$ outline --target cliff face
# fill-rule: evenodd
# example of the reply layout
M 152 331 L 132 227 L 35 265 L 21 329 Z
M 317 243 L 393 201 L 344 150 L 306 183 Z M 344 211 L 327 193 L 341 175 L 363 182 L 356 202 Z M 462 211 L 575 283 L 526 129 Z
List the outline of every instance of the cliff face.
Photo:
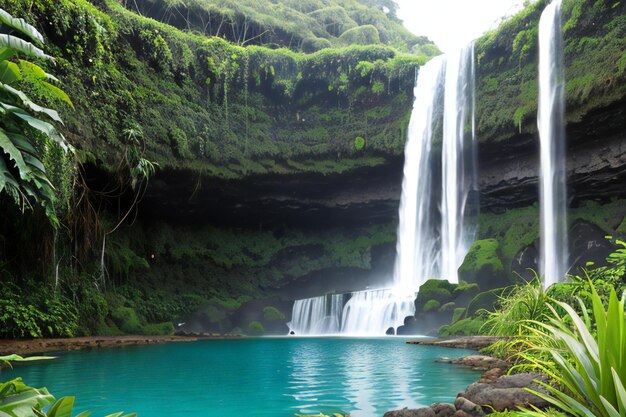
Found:
M 14 1 L 8 7 L 9 11 L 30 21 L 46 34 L 48 51 L 57 57 L 55 72 L 64 82 L 77 110 L 64 109 L 65 133 L 78 148 L 94 208 L 111 229 L 134 199 L 132 193 L 110 193 L 121 161 L 132 146 L 127 129 L 141 127 L 141 154 L 160 165 L 132 215 L 108 238 L 104 259 L 120 293 L 150 321 L 166 320 L 212 299 L 211 311 L 229 309 L 221 303 L 240 297 L 298 297 L 359 288 L 385 281 L 392 268 L 405 139 L 412 104 L 415 70 L 437 52 L 435 45 L 399 29 L 391 7 L 382 12 L 385 1 L 352 1 L 342 12 L 311 7 L 314 2 L 286 2 L 303 27 L 271 22 L 256 2 L 239 2 L 236 11 L 211 7 L 212 1 L 190 1 L 177 14 L 157 0 L 133 1 L 144 17 L 112 0 Z M 538 141 L 536 132 L 537 88 L 537 25 L 545 1 L 539 1 L 476 42 L 477 75 L 476 92 L 482 216 L 480 238 L 497 238 L 497 253 L 507 268 L 538 239 L 537 197 Z M 624 213 L 615 201 L 604 206 L 586 201 L 626 197 L 622 185 L 626 175 L 625 115 L 626 95 L 626 3 L 600 0 L 565 0 L 563 16 L 566 51 L 568 163 L 573 221 L 583 220 L 611 233 L 619 230 Z M 93 250 L 91 274 L 97 275 Z M 94 239 L 99 252 L 103 236 Z M 231 28 L 223 33 L 219 22 Z

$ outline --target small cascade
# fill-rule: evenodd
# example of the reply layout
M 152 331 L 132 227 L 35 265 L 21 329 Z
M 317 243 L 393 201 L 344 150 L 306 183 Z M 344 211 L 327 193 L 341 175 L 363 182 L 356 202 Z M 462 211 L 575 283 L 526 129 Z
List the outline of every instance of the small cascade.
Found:
M 298 300 L 295 301 L 292 312 L 292 320 L 288 325 L 291 331 L 299 335 L 311 335 L 334 334 L 340 332 L 341 316 L 344 303 L 344 294 L 333 294 Z
M 564 109 L 564 79 L 560 0 L 553 0 L 542 13 L 539 25 L 539 88 L 538 127 L 540 139 L 540 187 L 541 233 L 540 268 L 546 288 L 563 280 L 567 271 L 568 247 L 566 211 L 566 177 L 565 154 Z
M 415 311 L 415 291 L 404 292 L 393 289 L 379 289 L 352 293 L 343 310 L 341 333 L 349 335 L 385 335 L 388 329 L 395 329 L 403 324 L 406 317 L 414 315 Z
M 454 283 L 458 282 L 458 271 L 475 237 L 477 220 L 476 216 L 478 208 L 477 198 L 478 194 L 476 165 L 476 148 L 474 118 L 474 57 L 473 42 L 465 47 L 447 57 L 445 84 L 442 155 L 442 192 L 441 213 L 442 217 L 441 238 L 441 278 Z

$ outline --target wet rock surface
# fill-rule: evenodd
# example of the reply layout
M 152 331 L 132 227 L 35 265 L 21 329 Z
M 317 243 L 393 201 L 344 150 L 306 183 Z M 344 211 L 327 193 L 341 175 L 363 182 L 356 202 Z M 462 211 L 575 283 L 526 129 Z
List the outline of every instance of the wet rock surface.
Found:
M 471 384 L 465 391 L 458 394 L 454 404 L 447 404 L 437 403 L 430 406 L 418 409 L 406 409 L 390 411 L 384 414 L 384 417 L 482 417 L 494 411 L 515 410 L 521 407 L 530 407 L 545 408 L 550 405 L 544 400 L 526 389 L 544 393 L 548 392 L 536 381 L 547 382 L 547 377 L 539 374 L 527 373 L 512 375 L 504 375 L 509 368 L 507 363 L 499 359 L 481 355 L 471 355 L 462 358 L 451 360 L 443 359 L 442 362 L 472 367 L 474 369 L 487 369 L 483 374 L 478 382 Z

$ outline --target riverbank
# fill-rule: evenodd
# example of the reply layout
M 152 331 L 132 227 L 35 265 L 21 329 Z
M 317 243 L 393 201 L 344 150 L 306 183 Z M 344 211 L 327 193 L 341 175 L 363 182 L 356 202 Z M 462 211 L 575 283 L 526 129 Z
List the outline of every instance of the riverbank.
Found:
M 92 336 L 89 337 L 42 339 L 8 340 L 0 340 L 0 355 L 14 354 L 27 355 L 56 352 L 69 351 L 92 348 L 107 348 L 133 346 L 178 342 L 191 342 L 208 338 L 206 337 L 170 336 Z

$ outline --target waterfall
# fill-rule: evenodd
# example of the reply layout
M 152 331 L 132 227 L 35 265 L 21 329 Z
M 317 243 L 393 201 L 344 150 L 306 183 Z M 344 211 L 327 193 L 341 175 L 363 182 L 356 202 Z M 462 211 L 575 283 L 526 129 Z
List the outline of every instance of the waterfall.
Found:
M 295 301 L 290 329 L 299 335 L 315 334 L 383 335 L 391 328 L 395 330 L 404 323 L 405 318 L 415 314 L 414 300 L 419 287 L 429 278 L 441 278 L 458 283 L 457 272 L 475 236 L 478 192 L 476 169 L 476 150 L 474 120 L 474 70 L 473 43 L 451 56 L 435 58 L 420 68 L 414 91 L 415 98 L 405 150 L 405 160 L 399 216 L 397 251 L 392 287 L 350 293 L 342 309 L 329 308 L 327 296 Z M 436 188 L 439 184 L 437 153 L 434 149 L 436 127 L 440 124 L 443 116 L 441 191 Z
M 414 315 L 415 311 L 415 291 L 404 292 L 396 289 L 380 289 L 356 292 L 353 293 L 343 309 L 343 318 L 341 328 L 341 333 L 351 335 L 385 335 L 387 330 L 391 328 L 396 329 L 403 324 L 406 317 Z
M 441 234 L 441 278 L 454 283 L 458 282 L 458 271 L 475 237 L 475 215 L 478 209 L 477 198 L 478 194 L 476 166 L 476 151 L 474 117 L 474 63 L 473 42 L 465 47 L 447 57 L 445 84 L 442 155 L 442 192 L 441 213 L 442 217 Z
M 568 253 L 566 206 L 565 134 L 564 129 L 564 82 L 560 0 L 555 0 L 546 7 L 541 16 L 539 26 L 539 89 L 538 126 L 540 141 L 540 186 L 541 232 L 540 271 L 544 278 L 544 286 L 547 287 L 562 280 L 565 276 Z
M 405 291 L 415 292 L 424 281 L 435 276 L 439 251 L 437 233 L 432 216 L 434 199 L 432 195 L 433 177 L 433 164 L 431 151 L 433 139 L 433 128 L 437 104 L 440 100 L 445 62 L 444 57 L 436 57 L 420 69 L 414 92 L 415 99 L 409 126 L 407 142 L 405 148 L 405 158 L 401 200 L 399 210 L 399 224 L 397 233 L 396 258 L 394 273 L 394 286 Z
M 291 331 L 299 335 L 312 335 L 335 334 L 340 332 L 340 323 L 344 300 L 344 294 L 336 294 L 332 295 L 326 295 L 294 301 L 292 315 L 292 320 L 288 325 Z

